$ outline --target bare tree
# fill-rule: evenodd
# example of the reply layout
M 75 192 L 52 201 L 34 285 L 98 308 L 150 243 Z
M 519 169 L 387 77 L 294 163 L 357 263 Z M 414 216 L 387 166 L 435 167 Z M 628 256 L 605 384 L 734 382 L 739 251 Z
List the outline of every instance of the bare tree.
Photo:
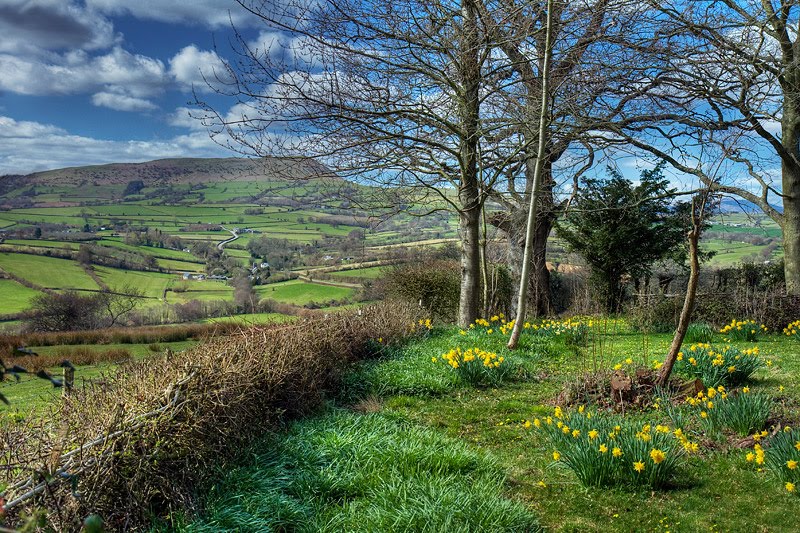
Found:
M 423 213 L 441 209 L 455 210 L 459 218 L 462 278 L 459 322 L 463 327 L 474 321 L 478 314 L 480 271 L 479 234 L 481 209 L 493 178 L 484 176 L 479 165 L 479 142 L 486 132 L 481 120 L 482 90 L 489 51 L 474 0 L 424 2 L 415 0 L 393 2 L 334 0 L 319 3 L 240 0 L 240 4 L 261 20 L 268 31 L 283 32 L 277 43 L 253 43 L 239 35 L 237 46 L 240 55 L 213 84 L 217 90 L 238 100 L 233 113 L 222 113 L 201 102 L 206 122 L 218 139 L 232 148 L 253 155 L 278 155 L 318 159 L 342 177 L 377 187 L 368 190 L 379 198 L 371 204 L 392 207 L 406 206 Z
M 144 291 L 141 289 L 132 285 L 122 285 L 124 286 L 102 291 L 97 297 L 99 305 L 104 311 L 105 316 L 102 321 L 104 326 L 111 327 L 119 324 L 120 320 L 133 311 L 141 302 L 144 297 Z
M 715 193 L 734 195 L 758 207 L 781 227 L 783 236 L 786 288 L 790 294 L 800 294 L 800 64 L 797 60 L 800 46 L 797 30 L 799 3 L 795 0 L 667 0 L 649 2 L 653 10 L 644 25 L 649 27 L 649 43 L 642 42 L 642 54 L 647 57 L 651 68 L 643 74 L 639 84 L 626 95 L 620 94 L 620 104 L 631 108 L 630 115 L 641 114 L 642 109 L 650 109 L 649 121 L 641 121 L 631 116 L 608 128 L 627 142 L 666 161 L 678 170 L 698 178 Z M 718 179 L 708 170 L 719 157 L 725 157 L 724 179 Z
M 546 263 L 547 242 L 559 213 L 569 205 L 570 192 L 574 192 L 580 176 L 597 164 L 596 155 L 610 140 L 595 133 L 601 125 L 615 121 L 619 116 L 619 108 L 609 105 L 608 99 L 615 98 L 614 87 L 634 83 L 640 77 L 638 63 L 630 59 L 635 55 L 628 45 L 628 34 L 633 32 L 641 8 L 628 0 L 573 1 L 556 0 L 553 4 L 552 24 L 553 56 L 550 88 L 545 96 L 550 103 L 538 214 L 534 230 L 534 242 L 530 261 L 532 273 L 529 287 L 531 310 L 539 316 L 550 312 L 549 288 L 550 278 Z M 481 16 L 493 43 L 505 56 L 505 68 L 512 72 L 504 88 L 505 107 L 499 120 L 506 128 L 498 128 L 498 134 L 507 135 L 499 147 L 513 146 L 505 159 L 497 157 L 503 167 L 505 180 L 498 181 L 492 192 L 492 198 L 505 208 L 491 218 L 492 223 L 507 235 L 509 247 L 509 264 L 517 281 L 521 274 L 528 208 L 533 187 L 539 142 L 538 115 L 541 106 L 546 12 L 541 1 L 520 3 L 503 0 L 486 0 L 482 5 Z
M 668 381 L 682 345 L 690 323 L 692 313 L 694 309 L 699 279 L 699 241 L 704 225 L 704 221 L 710 210 L 706 210 L 710 200 L 708 188 L 692 199 L 691 210 L 691 218 L 692 226 L 687 234 L 688 246 L 688 255 L 690 267 L 690 273 L 687 283 L 687 288 L 683 305 L 676 330 L 667 355 L 663 364 L 659 370 L 656 380 L 657 385 L 664 386 Z
M 527 295 L 537 216 L 538 198 L 540 194 L 545 153 L 548 142 L 547 135 L 549 112 L 549 100 L 550 64 L 552 58 L 553 0 L 548 0 L 546 9 L 545 36 L 543 52 L 544 56 L 543 61 L 541 81 L 541 91 L 538 133 L 538 144 L 528 210 L 525 243 L 518 294 L 516 318 L 508 344 L 508 348 L 513 349 L 517 347 L 526 316 Z

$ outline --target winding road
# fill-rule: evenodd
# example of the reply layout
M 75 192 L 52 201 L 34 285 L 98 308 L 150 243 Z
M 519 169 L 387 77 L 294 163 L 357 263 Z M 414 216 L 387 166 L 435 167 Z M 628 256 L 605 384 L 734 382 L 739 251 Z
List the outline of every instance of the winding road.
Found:
M 222 241 L 217 244 L 217 248 L 220 250 L 223 250 L 225 245 L 238 239 L 240 235 L 233 230 L 228 229 L 223 226 L 219 226 L 224 230 L 229 232 L 232 236 L 232 237 Z

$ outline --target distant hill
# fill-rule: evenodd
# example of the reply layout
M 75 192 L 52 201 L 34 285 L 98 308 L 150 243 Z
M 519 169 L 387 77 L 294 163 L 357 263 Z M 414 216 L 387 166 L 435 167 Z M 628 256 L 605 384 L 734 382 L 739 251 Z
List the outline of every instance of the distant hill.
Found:
M 142 180 L 147 187 L 186 184 L 204 183 L 216 181 L 258 181 L 265 180 L 329 178 L 333 175 L 325 166 L 311 159 L 268 158 L 259 159 L 237 158 L 186 158 L 164 159 L 141 163 L 118 163 L 67 168 L 38 172 L 23 176 L 0 176 L 0 191 L 16 188 L 22 186 L 73 186 L 92 185 L 97 186 L 122 185 L 135 180 Z

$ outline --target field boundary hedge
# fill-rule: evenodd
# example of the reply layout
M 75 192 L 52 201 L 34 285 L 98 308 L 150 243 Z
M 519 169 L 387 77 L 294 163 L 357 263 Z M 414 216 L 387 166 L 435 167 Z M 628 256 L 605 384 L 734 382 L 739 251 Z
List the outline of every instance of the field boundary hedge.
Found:
M 95 513 L 104 519 L 106 530 L 146 530 L 155 518 L 167 520 L 174 512 L 196 510 L 196 489 L 208 483 L 221 464 L 255 437 L 291 418 L 315 409 L 335 386 L 350 363 L 379 354 L 386 345 L 412 335 L 418 308 L 392 302 L 322 318 L 306 319 L 288 326 L 254 327 L 226 337 L 216 338 L 187 351 L 125 364 L 114 374 L 84 386 L 43 416 L 29 417 L 21 422 L 0 424 L 0 483 L 8 488 L 0 496 L 7 506 L 0 509 L 11 526 L 17 524 L 21 516 L 41 509 L 49 526 L 57 530 L 79 530 L 84 517 Z

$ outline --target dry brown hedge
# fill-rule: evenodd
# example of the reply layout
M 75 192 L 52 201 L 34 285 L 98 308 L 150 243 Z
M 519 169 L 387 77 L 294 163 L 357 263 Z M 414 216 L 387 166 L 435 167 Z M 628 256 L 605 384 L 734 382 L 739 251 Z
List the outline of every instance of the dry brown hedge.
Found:
M 91 330 L 60 332 L 33 332 L 15 335 L 0 335 L 0 355 L 7 357 L 12 357 L 14 347 L 37 346 L 51 346 L 93 344 L 142 344 L 156 342 L 175 342 L 182 341 L 192 338 L 201 338 L 214 335 L 222 335 L 241 329 L 241 325 L 234 322 L 224 322 L 207 324 L 186 324 L 163 326 L 120 327 Z
M 324 318 L 305 319 L 288 326 L 255 327 L 224 338 L 213 339 L 185 352 L 126 364 L 113 375 L 88 385 L 57 406 L 45 417 L 30 418 L 27 422 L 0 425 L 0 483 L 12 484 L 32 478 L 33 486 L 49 475 L 65 480 L 48 485 L 45 491 L 26 503 L 24 511 L 35 507 L 46 508 L 48 523 L 57 530 L 78 530 L 84 517 L 95 512 L 105 519 L 106 527 L 113 530 L 146 529 L 154 517 L 165 519 L 175 512 L 196 509 L 196 490 L 204 485 L 218 466 L 254 437 L 279 424 L 285 417 L 301 415 L 317 407 L 351 362 L 373 355 L 382 345 L 375 340 L 397 342 L 411 334 L 409 324 L 417 318 L 415 308 L 394 303 L 364 308 L 360 316 L 353 311 Z M 6 503 L 31 487 L 6 491 Z M 8 523 L 20 515 L 19 507 L 9 512 Z M 81 447 L 93 441 L 98 443 L 81 451 Z

